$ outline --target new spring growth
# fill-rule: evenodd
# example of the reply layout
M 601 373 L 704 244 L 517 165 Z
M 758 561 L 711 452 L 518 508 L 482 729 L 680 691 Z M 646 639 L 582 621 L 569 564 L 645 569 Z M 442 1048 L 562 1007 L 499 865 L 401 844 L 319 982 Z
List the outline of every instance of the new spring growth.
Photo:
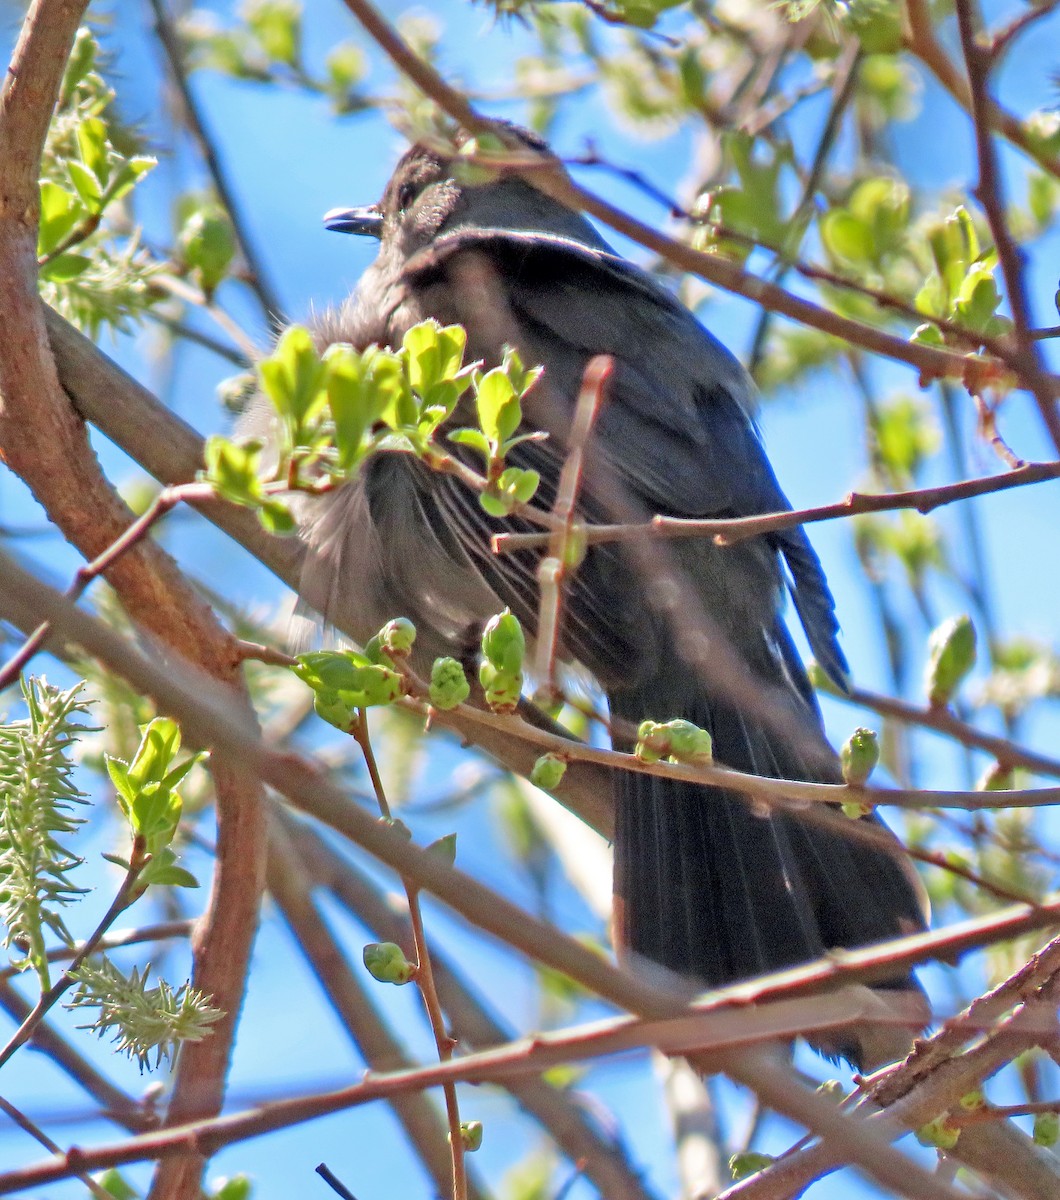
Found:
M 1049 1147 L 1055 1145 L 1060 1135 L 1060 1116 L 1055 1112 L 1043 1112 L 1036 1114 L 1033 1127 L 1033 1139 L 1036 1144 Z
M 379 982 L 403 985 L 411 981 L 415 974 L 415 965 L 407 960 L 399 945 L 388 943 L 368 943 L 363 950 L 363 961 L 367 970 Z
M 738 1181 L 749 1177 L 771 1166 L 775 1160 L 771 1155 L 755 1151 L 746 1151 L 731 1156 L 728 1165 L 732 1178 Z
M 710 733 L 687 720 L 675 719 L 665 723 L 648 720 L 643 721 L 639 726 L 635 754 L 641 762 L 654 763 L 666 759 L 675 762 L 708 764 L 712 761 L 712 739 Z
M 932 1146 L 942 1151 L 952 1150 L 956 1145 L 959 1139 L 961 1131 L 960 1126 L 953 1124 L 947 1115 L 943 1115 L 920 1128 L 916 1133 L 917 1140 L 924 1146 Z
M 407 618 L 394 618 L 366 643 L 363 653 L 352 651 L 317 651 L 300 655 L 293 670 L 314 692 L 314 707 L 319 716 L 344 732 L 349 732 L 358 718 L 357 709 L 393 703 L 406 693 L 405 679 L 397 668 L 397 661 L 407 656 L 415 641 L 416 629 Z
M 1001 791 L 1014 790 L 1015 782 L 1013 769 L 996 762 L 987 768 L 976 784 L 976 790 L 985 791 Z
M 547 791 L 555 789 L 561 781 L 565 773 L 567 764 L 559 755 L 552 753 L 546 753 L 537 758 L 530 773 L 529 780 L 535 786 Z
M 380 631 L 378 635 L 382 649 L 392 657 L 401 658 L 408 655 L 416 639 L 416 629 L 413 623 L 406 618 L 398 617 L 388 622 Z
M 475 1152 L 481 1147 L 483 1136 L 483 1124 L 479 1121 L 469 1121 L 460 1123 L 460 1135 L 463 1148 L 465 1152 Z
M 929 641 L 929 658 L 925 675 L 925 681 L 929 702 L 932 707 L 944 707 L 951 701 L 959 686 L 972 669 L 976 661 L 976 631 L 968 615 L 962 615 L 943 622 L 931 635 Z
M 443 710 L 450 710 L 467 700 L 470 693 L 470 686 L 463 667 L 459 661 L 451 657 L 440 657 L 433 662 L 429 686 L 429 700 L 434 707 Z
M 480 667 L 479 677 L 488 705 L 497 712 L 513 712 L 517 706 L 523 683 L 522 668 L 525 651 L 525 638 L 519 620 L 506 608 L 487 623 L 482 639 L 483 662 Z
M 840 760 L 844 780 L 848 785 L 859 787 L 864 785 L 879 760 L 879 746 L 877 734 L 873 731 L 863 727 L 858 727 L 840 750 Z M 845 816 L 855 819 L 868 815 L 871 810 L 869 806 L 856 802 L 848 802 L 841 805 Z

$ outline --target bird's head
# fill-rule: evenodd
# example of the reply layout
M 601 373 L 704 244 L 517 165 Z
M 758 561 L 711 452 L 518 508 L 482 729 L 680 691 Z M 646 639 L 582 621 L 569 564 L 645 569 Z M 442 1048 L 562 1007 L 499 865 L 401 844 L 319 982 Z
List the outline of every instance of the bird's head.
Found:
M 419 142 L 401 157 L 379 203 L 357 208 L 336 208 L 324 215 L 324 226 L 330 230 L 379 238 L 385 249 L 408 258 L 440 236 L 463 231 L 534 234 L 567 240 L 601 251 L 609 249 L 583 216 L 553 199 L 508 167 L 484 168 L 475 164 L 474 155 L 466 152 L 483 143 L 461 133 L 452 151 Z M 536 156 L 546 164 L 553 158 L 547 144 L 534 133 L 511 124 L 493 121 L 489 144 L 492 154 L 509 153 L 514 157 Z

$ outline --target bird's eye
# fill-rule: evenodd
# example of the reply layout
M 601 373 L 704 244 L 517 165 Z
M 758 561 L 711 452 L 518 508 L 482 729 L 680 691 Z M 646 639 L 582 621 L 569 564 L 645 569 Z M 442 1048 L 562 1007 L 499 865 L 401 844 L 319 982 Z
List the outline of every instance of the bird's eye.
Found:
M 418 193 L 418 189 L 414 184 L 406 183 L 399 189 L 397 198 L 399 211 L 403 212 L 406 211 L 415 199 Z

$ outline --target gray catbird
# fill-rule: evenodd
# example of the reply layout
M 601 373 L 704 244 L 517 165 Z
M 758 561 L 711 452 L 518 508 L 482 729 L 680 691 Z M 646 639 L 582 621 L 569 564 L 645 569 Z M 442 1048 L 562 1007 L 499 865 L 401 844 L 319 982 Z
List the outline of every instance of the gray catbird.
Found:
M 470 355 L 495 365 L 508 343 L 545 373 L 525 405 L 526 424 L 550 436 L 518 447 L 508 461 L 541 472 L 540 504 L 552 504 L 576 396 L 591 356 L 614 359 L 578 494 L 579 518 L 591 522 L 643 520 L 656 513 L 686 517 L 739 516 L 788 508 L 752 420 L 753 385 L 738 361 L 653 277 L 617 255 L 584 218 L 514 173 L 476 179 L 435 150 L 417 145 L 401 159 L 379 206 L 330 212 L 327 228 L 379 238 L 381 251 L 350 302 L 320 323 L 320 340 L 397 346 L 408 327 L 428 316 L 466 326 Z M 847 685 L 831 597 L 818 560 L 801 527 L 722 548 L 705 539 L 594 545 L 564 587 L 561 653 L 586 667 L 605 689 L 616 725 L 682 717 L 710 731 L 719 763 L 763 776 L 829 782 L 841 780 L 834 754 L 824 739 L 814 694 L 779 612 L 788 591 L 818 662 L 839 688 Z M 861 823 L 879 834 L 876 845 L 789 815 L 764 813 L 722 790 L 621 771 L 615 773 L 615 938 L 631 952 L 714 987 L 808 960 L 836 947 L 852 947 L 921 930 L 926 921 L 914 872 L 875 816 Z M 538 619 L 537 550 L 498 556 L 490 550 L 491 533 L 536 528 L 517 518 L 490 518 L 456 476 L 431 472 L 411 456 L 384 453 L 372 459 L 356 483 L 309 507 L 303 530 L 311 550 L 304 589 L 313 606 L 369 632 L 398 613 L 414 620 L 428 654 L 465 652 L 484 620 L 507 605 L 532 632 Z M 880 1022 L 823 1044 L 866 1069 L 904 1053 L 912 1034 Z M 922 993 L 905 972 L 882 983 L 882 995 L 922 1015 Z M 505 126 L 500 135 L 524 152 L 548 153 L 536 136 Z

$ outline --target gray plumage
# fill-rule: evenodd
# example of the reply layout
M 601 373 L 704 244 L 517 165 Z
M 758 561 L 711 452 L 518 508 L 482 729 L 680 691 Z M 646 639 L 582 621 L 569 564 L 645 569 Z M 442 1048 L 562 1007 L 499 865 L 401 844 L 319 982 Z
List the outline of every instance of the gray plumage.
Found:
M 594 522 L 641 519 L 655 513 L 689 517 L 740 516 L 788 508 L 753 421 L 754 387 L 736 359 L 651 276 L 615 254 L 585 219 L 513 175 L 473 186 L 457 183 L 446 160 L 419 146 L 402 158 L 379 207 L 328 214 L 330 228 L 380 236 L 380 254 L 351 300 L 317 329 L 321 342 L 398 345 L 408 327 L 427 316 L 468 329 L 470 356 L 495 365 L 508 343 L 546 371 L 525 406 L 526 424 L 551 436 L 519 447 L 509 460 L 542 474 L 538 504 L 551 505 L 573 409 L 588 359 L 602 353 L 614 359 L 579 494 L 579 517 Z M 819 562 L 802 528 L 721 547 L 706 539 L 595 546 L 565 585 L 561 650 L 600 680 L 617 720 L 688 718 L 712 731 L 715 757 L 725 765 L 766 776 L 834 782 L 841 778 L 808 682 L 780 614 L 788 591 L 817 660 L 839 687 L 847 686 L 832 599 Z M 923 929 L 925 919 L 910 866 L 902 856 L 786 815 L 762 816 L 733 794 L 616 771 L 616 931 L 629 951 L 715 986 L 814 958 L 833 946 L 854 946 Z M 395 614 L 414 620 L 424 654 L 467 654 L 484 619 L 509 605 L 532 634 L 537 618 L 537 551 L 497 557 L 488 548 L 492 532 L 533 529 L 525 520 L 488 518 L 466 486 L 401 454 L 373 458 L 357 483 L 306 508 L 303 531 L 311 551 L 302 592 L 319 611 L 366 636 Z M 864 1064 L 899 1053 L 908 1033 L 875 1048 L 858 1038 L 825 1047 Z M 886 985 L 913 994 L 915 983 L 904 974 Z M 531 135 L 507 130 L 531 148 L 546 149 Z

